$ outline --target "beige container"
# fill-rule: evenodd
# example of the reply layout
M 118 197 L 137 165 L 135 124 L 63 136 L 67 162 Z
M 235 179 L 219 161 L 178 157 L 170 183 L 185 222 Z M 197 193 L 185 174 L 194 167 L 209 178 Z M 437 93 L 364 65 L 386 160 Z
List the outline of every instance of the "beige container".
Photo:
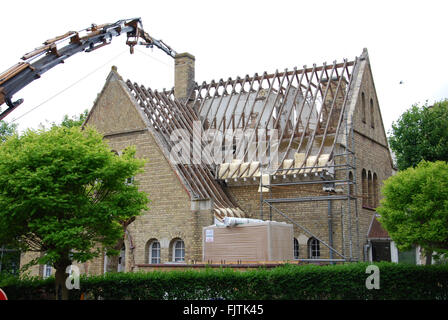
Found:
M 293 226 L 290 224 L 268 221 L 258 223 L 241 224 L 232 227 L 218 226 L 209 226 L 203 228 L 203 261 L 208 262 L 217 263 L 224 261 L 227 263 L 240 261 L 244 262 L 259 261 L 284 261 L 293 259 Z

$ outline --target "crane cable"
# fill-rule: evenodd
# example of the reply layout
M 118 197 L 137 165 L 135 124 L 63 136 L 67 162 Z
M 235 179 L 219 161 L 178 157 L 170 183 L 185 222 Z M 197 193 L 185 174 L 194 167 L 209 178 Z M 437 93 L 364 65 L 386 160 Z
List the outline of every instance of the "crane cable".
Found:
M 118 58 L 126 52 L 128 50 L 124 50 L 109 60 L 105 63 L 95 69 L 76 81 L 71 84 L 67 87 L 58 92 L 42 102 L 18 117 L 13 119 L 10 123 L 13 123 L 18 120 L 40 107 L 71 88 L 77 84 L 81 82 L 107 65 L 114 60 Z
M 140 53 L 147 57 L 151 58 L 151 59 L 156 61 L 168 67 L 168 68 L 172 68 L 172 65 L 170 65 L 163 61 L 154 57 L 143 51 L 137 48 L 136 47 L 135 51 Z

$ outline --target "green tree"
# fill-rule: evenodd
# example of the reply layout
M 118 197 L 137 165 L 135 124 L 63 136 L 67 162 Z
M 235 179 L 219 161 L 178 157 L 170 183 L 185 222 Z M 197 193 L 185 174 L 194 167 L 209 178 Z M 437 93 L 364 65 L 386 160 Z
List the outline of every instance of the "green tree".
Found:
M 426 104 L 420 107 L 415 104 L 408 110 L 402 114 L 398 121 L 393 123 L 389 139 L 389 143 L 396 156 L 397 168 L 401 170 L 416 166 L 421 160 L 434 161 L 439 160 L 448 161 L 448 100 L 444 100 L 436 103 L 431 107 Z
M 8 123 L 2 120 L 1 122 L 0 120 L 0 142 L 1 142 L 5 141 L 7 137 L 14 135 L 16 132 L 17 125 L 13 123 Z
M 120 157 L 114 154 L 98 132 L 90 128 L 75 127 L 55 127 L 49 129 L 29 130 L 20 136 L 15 135 L 2 144 L 0 151 L 0 226 L 0 243 L 18 248 L 22 251 L 37 251 L 45 254 L 34 260 L 30 264 L 50 264 L 56 269 L 55 278 L 57 297 L 68 298 L 68 293 L 65 283 L 67 277 L 66 268 L 74 261 L 81 263 L 101 255 L 101 247 L 112 248 L 123 236 L 123 221 L 129 221 L 146 209 L 148 198 L 146 194 L 139 191 L 136 184 L 125 184 L 126 179 L 142 171 L 144 160 L 135 158 L 135 148 L 128 148 Z
M 56 126 L 63 126 L 68 128 L 75 127 L 81 127 L 81 126 L 84 122 L 86 119 L 88 115 L 88 110 L 84 110 L 81 114 L 77 115 L 74 116 L 70 118 L 68 115 L 65 115 L 60 125 L 54 123 L 51 125 Z
M 108 257 L 106 265 L 106 272 L 117 272 L 119 263 L 119 256 L 114 253 L 120 252 L 124 244 L 124 238 L 120 238 L 115 245 L 111 247 L 107 253 Z M 58 124 L 58 123 L 54 122 L 50 125 L 55 126 L 60 126 L 69 128 L 74 127 L 81 127 L 87 118 L 89 111 L 86 109 L 83 113 L 70 117 L 68 115 L 64 115 L 62 122 Z M 127 228 L 135 219 L 133 216 L 132 218 L 124 221 L 120 221 L 123 227 L 123 231 L 126 232 Z
M 18 262 L 20 254 L 18 251 L 11 251 L 11 248 L 6 247 L 0 243 L 0 277 L 9 273 L 15 273 L 16 269 L 19 264 Z M 0 143 L 5 141 L 9 137 L 17 133 L 17 125 L 13 123 L 8 123 L 2 120 L 0 123 Z
M 448 163 L 443 161 L 429 162 L 423 161 L 416 167 L 400 171 L 386 180 L 382 189 L 384 197 L 376 211 L 382 216 L 378 219 L 382 225 L 388 232 L 401 251 L 409 249 L 414 245 L 419 245 L 424 249 L 427 258 L 426 263 L 428 264 L 433 251 L 441 253 L 448 252 Z

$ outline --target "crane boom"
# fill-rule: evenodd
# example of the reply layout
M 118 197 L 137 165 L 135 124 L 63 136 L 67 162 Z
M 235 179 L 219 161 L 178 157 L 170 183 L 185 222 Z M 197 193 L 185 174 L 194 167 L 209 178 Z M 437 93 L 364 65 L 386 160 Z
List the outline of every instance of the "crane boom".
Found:
M 134 52 L 134 46 L 138 44 L 148 47 L 155 46 L 173 58 L 177 53 L 161 40 L 156 40 L 143 30 L 141 18 L 135 18 L 133 19 L 123 19 L 111 24 L 95 25 L 80 31 L 70 31 L 64 34 L 48 40 L 44 42 L 42 46 L 26 54 L 21 59 L 24 61 L 18 63 L 4 72 L 0 74 L 0 106 L 4 103 L 9 107 L 0 114 L 0 121 L 22 103 L 23 99 L 12 102 L 12 96 L 33 81 L 41 77 L 42 74 L 64 61 L 71 56 L 82 51 L 87 52 L 93 51 L 111 43 L 113 37 L 126 33 L 127 37 L 126 45 L 129 45 L 131 54 Z M 58 44 L 68 41 L 70 42 L 64 46 L 58 49 Z

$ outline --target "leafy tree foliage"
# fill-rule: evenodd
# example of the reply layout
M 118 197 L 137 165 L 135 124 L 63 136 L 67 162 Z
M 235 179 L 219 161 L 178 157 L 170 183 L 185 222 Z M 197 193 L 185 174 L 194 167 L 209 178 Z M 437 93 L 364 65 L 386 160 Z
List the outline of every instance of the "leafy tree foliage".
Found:
M 20 253 L 17 251 L 2 251 L 0 253 L 0 276 L 11 273 L 15 274 L 19 264 L 20 258 Z M 13 123 L 8 123 L 2 120 L 0 123 L 0 143 L 5 141 L 9 137 L 15 134 L 17 125 Z M 11 249 L 6 247 L 0 243 L 1 250 L 2 249 Z
M 68 128 L 75 127 L 79 127 L 83 124 L 86 119 L 88 115 L 88 110 L 85 110 L 85 111 L 78 115 L 71 117 L 71 118 L 67 115 L 65 115 L 61 123 L 59 126 L 67 127 Z M 53 127 L 54 126 L 57 124 L 53 123 Z
M 13 123 L 8 123 L 2 120 L 1 122 L 0 120 L 0 142 L 1 142 L 5 141 L 7 137 L 11 136 L 16 133 L 16 129 L 17 125 Z
M 390 132 L 389 143 L 396 156 L 397 166 L 400 171 L 411 167 L 415 167 L 421 160 L 434 161 L 439 160 L 448 161 L 448 100 L 444 100 L 436 103 L 431 108 L 426 104 L 422 106 L 413 105 L 410 109 L 403 113 L 397 122 L 392 124 L 392 131 Z
M 61 293 L 63 298 L 67 297 L 65 282 L 65 268 L 74 261 L 84 262 L 100 255 L 100 244 L 106 247 L 113 247 L 123 235 L 123 221 L 131 220 L 145 209 L 149 199 L 145 193 L 138 191 L 137 184 L 125 184 L 126 179 L 135 175 L 142 170 L 145 161 L 135 158 L 135 148 L 128 148 L 120 157 L 114 154 L 98 132 L 90 128 L 81 129 L 77 126 L 55 126 L 50 129 L 29 130 L 20 136 L 15 135 L 3 143 L 0 149 L 0 214 L 0 243 L 18 248 L 24 251 L 35 251 L 45 253 L 41 257 L 32 261 L 33 264 L 51 264 L 56 270 L 56 290 Z
M 381 205 L 376 209 L 381 216 L 379 220 L 395 242 L 400 250 L 410 249 L 412 245 L 420 245 L 430 257 L 433 250 L 440 253 L 448 252 L 448 163 L 443 161 L 430 162 L 422 161 L 417 167 L 404 170 L 386 180 L 382 189 L 384 197 L 381 201 Z

